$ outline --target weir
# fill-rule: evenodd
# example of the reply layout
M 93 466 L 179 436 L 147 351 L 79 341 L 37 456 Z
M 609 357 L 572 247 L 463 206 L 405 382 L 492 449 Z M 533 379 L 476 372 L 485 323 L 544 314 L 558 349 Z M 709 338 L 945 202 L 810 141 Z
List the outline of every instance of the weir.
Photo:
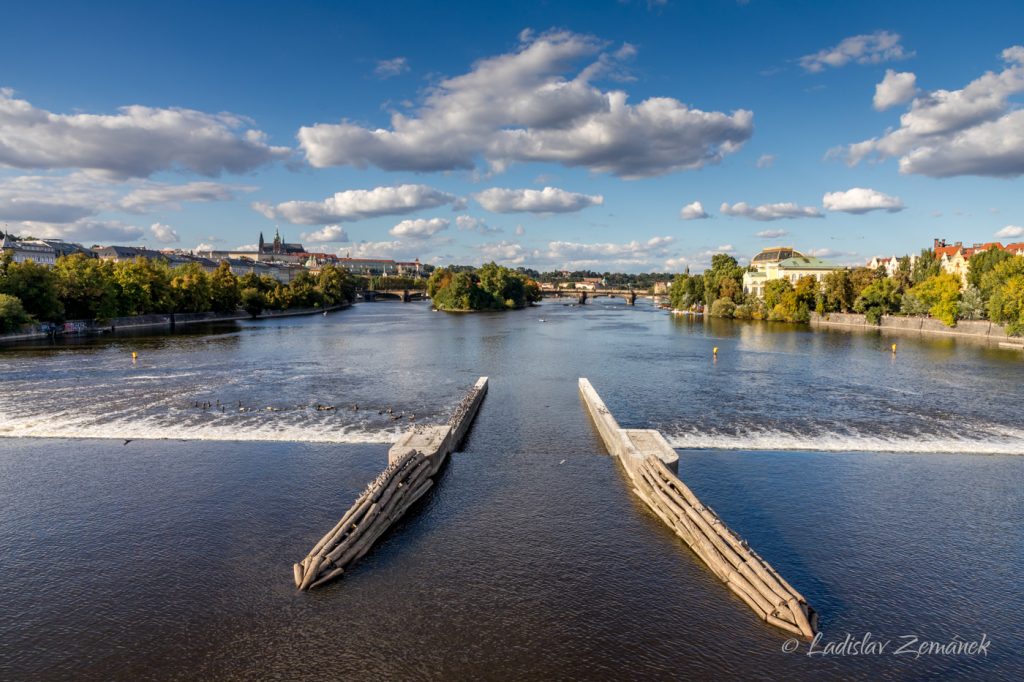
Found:
M 307 590 L 324 584 L 342 575 L 344 571 L 365 554 L 379 538 L 424 494 L 430 489 L 448 454 L 457 448 L 468 432 L 487 390 L 488 377 L 480 377 L 474 386 L 461 401 L 446 424 L 433 426 L 417 426 L 406 432 L 389 450 L 388 466 L 365 490 L 341 519 L 313 548 L 302 561 L 293 565 L 293 576 L 297 589 Z
M 587 378 L 579 378 L 579 389 L 607 450 L 618 459 L 633 483 L 633 490 L 662 521 L 671 528 L 720 579 L 764 621 L 788 632 L 812 640 L 817 630 L 817 615 L 804 598 L 717 516 L 713 510 L 702 503 L 678 477 L 678 455 L 657 430 L 621 429 Z

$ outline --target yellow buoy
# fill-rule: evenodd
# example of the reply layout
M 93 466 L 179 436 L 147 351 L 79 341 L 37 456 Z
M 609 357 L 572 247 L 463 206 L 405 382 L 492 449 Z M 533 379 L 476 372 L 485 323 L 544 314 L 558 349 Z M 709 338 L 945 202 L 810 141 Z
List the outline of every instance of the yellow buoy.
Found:
M 718 347 L 713 347 L 713 355 L 716 355 L 717 357 L 718 351 Z
M 131 355 L 132 355 L 132 359 L 133 361 L 137 359 L 137 353 L 133 351 Z
M 894 355 L 897 351 L 897 344 L 893 343 L 891 347 L 892 353 L 894 353 Z

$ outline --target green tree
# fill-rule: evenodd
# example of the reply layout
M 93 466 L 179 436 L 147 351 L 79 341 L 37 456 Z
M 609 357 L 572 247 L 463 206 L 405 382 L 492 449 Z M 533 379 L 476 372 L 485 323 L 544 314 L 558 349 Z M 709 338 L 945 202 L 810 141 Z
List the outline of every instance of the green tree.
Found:
M 1008 333 L 1015 336 L 1024 333 L 1024 257 L 1015 256 L 1000 263 L 983 278 L 992 291 L 988 304 L 989 319 L 994 322 L 1006 325 Z
M 981 293 L 980 289 L 974 286 L 968 286 L 961 294 L 960 300 L 958 318 L 968 320 L 977 320 L 984 319 L 986 312 L 985 303 Z
M 793 291 L 793 286 L 787 279 L 776 279 L 766 282 L 764 287 L 763 298 L 765 305 L 769 311 L 773 310 L 781 301 L 783 296 L 787 293 Z
M 865 314 L 867 321 L 873 324 L 878 324 L 882 315 L 892 313 L 899 309 L 900 297 L 896 289 L 895 283 L 890 278 L 881 278 L 873 281 L 864 289 L 854 302 L 854 308 L 857 312 Z
M 304 308 L 321 307 L 324 302 L 323 293 L 318 289 L 316 279 L 307 271 L 302 271 L 297 274 L 288 285 L 286 296 L 286 308 Z
M 266 305 L 266 300 L 264 294 L 258 289 L 254 287 L 246 287 L 240 291 L 240 304 L 253 318 L 260 314 Z
M 956 322 L 960 295 L 960 279 L 956 276 L 945 272 L 931 277 L 916 285 L 907 293 L 920 300 L 924 305 L 928 306 L 928 312 L 932 317 L 940 320 L 948 326 L 954 326 Z
M 16 331 L 20 326 L 29 320 L 29 317 L 23 306 L 21 301 L 17 297 L 2 293 L 0 293 L 0 333 L 4 333 Z
M 809 309 L 813 309 L 816 304 L 816 300 L 821 291 L 821 286 L 815 276 L 802 276 L 797 282 L 794 291 L 798 305 L 803 304 Z
M 990 297 L 992 292 L 982 287 L 986 275 L 994 270 L 1000 263 L 1013 258 L 1012 254 L 1001 249 L 992 248 L 973 255 L 968 262 L 967 283 L 979 289 L 985 301 Z
M 240 298 L 239 280 L 231 271 L 229 263 L 225 261 L 221 261 L 217 269 L 209 278 L 209 286 L 211 307 L 214 311 L 228 313 L 235 312 L 239 306 Z
M 844 269 L 831 272 L 826 275 L 823 281 L 823 305 L 825 312 L 849 312 L 852 308 L 855 299 L 853 283 L 851 279 L 849 271 Z
M 118 316 L 118 293 L 112 262 L 90 258 L 80 252 L 57 259 L 53 272 L 56 277 L 57 294 L 65 309 L 65 316 L 70 319 L 107 319 Z
M 718 253 L 712 256 L 711 268 L 705 271 L 704 278 L 705 301 L 713 301 L 724 296 L 721 285 L 728 279 L 734 280 L 731 284 L 727 284 L 732 292 L 739 287 L 735 284 L 742 281 L 745 270 L 731 255 Z M 738 292 L 734 301 L 740 300 L 743 292 Z
M 166 262 L 140 257 L 133 260 L 116 262 L 113 267 L 114 279 L 117 285 L 119 315 L 126 316 L 168 312 L 173 312 L 175 307 L 174 293 L 171 287 L 171 271 Z
M 893 277 L 898 291 L 902 293 L 909 289 L 913 284 L 912 278 L 913 272 L 910 256 L 904 256 L 898 259 L 896 268 Z
M 338 304 L 344 301 L 352 302 L 355 297 L 355 288 L 348 274 L 344 269 L 338 268 L 331 264 L 327 264 L 321 270 L 317 277 L 317 286 L 321 293 L 325 305 L 329 306 Z
M 911 280 L 914 285 L 918 284 L 929 278 L 939 274 L 941 271 L 941 262 L 932 249 L 922 249 L 920 255 L 916 260 L 913 266 L 911 276 Z
M 710 308 L 709 315 L 713 317 L 732 318 L 737 308 L 737 307 L 733 300 L 729 298 L 719 298 L 714 301 Z
M 20 262 L 11 262 L 9 255 L 0 269 L 0 292 L 19 299 L 25 311 L 37 320 L 57 322 L 63 320 L 63 308 L 57 294 L 57 279 L 52 269 L 31 260 Z
M 172 272 L 171 286 L 173 298 L 173 308 L 174 312 L 193 313 L 208 312 L 212 305 L 210 278 L 198 263 L 192 262 L 176 267 Z
M 864 267 L 857 267 L 849 273 L 852 292 L 852 297 L 854 301 L 859 297 L 868 286 L 882 278 L 878 277 L 878 273 L 874 270 Z

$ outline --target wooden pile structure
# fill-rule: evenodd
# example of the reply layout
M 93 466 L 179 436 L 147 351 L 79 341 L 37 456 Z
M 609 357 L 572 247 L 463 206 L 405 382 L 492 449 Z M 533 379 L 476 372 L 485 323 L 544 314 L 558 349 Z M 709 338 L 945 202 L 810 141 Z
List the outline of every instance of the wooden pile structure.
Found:
M 407 431 L 389 451 L 389 465 L 365 490 L 341 519 L 313 548 L 302 561 L 293 565 L 293 575 L 296 587 L 303 591 L 320 586 L 342 575 L 346 569 L 365 554 L 382 534 L 430 489 L 448 454 L 458 446 L 466 435 L 487 390 L 488 378 L 482 376 L 457 407 L 446 424 L 438 426 L 418 426 Z
M 662 521 L 671 528 L 718 577 L 765 622 L 798 636 L 812 640 L 817 630 L 817 615 L 804 598 L 717 516 L 713 510 L 702 503 L 672 470 L 678 467 L 678 456 L 657 430 L 621 429 L 588 380 L 581 377 L 579 384 L 581 394 L 609 451 L 619 459 L 633 483 L 633 490 Z

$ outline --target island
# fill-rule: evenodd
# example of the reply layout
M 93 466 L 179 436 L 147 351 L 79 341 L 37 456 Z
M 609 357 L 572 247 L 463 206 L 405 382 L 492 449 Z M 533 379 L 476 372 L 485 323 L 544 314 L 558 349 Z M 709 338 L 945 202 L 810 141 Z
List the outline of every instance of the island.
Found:
M 526 274 L 490 262 L 478 268 L 452 266 L 435 270 L 427 282 L 427 290 L 435 309 L 448 312 L 466 312 L 520 309 L 541 300 L 540 286 Z

